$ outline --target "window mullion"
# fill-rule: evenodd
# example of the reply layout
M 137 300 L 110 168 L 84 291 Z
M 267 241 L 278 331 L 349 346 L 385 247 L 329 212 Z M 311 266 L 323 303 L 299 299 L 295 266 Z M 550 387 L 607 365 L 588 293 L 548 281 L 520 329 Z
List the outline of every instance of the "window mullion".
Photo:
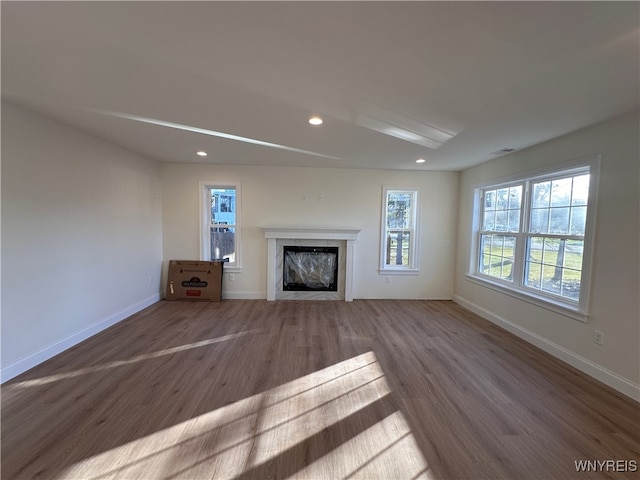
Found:
M 518 287 L 522 287 L 524 283 L 524 278 L 527 250 L 527 245 L 528 239 L 527 235 L 530 219 L 531 203 L 531 193 L 530 182 L 527 181 L 522 184 L 523 190 L 523 196 L 520 209 L 520 219 L 519 230 L 516 236 L 516 249 L 514 261 L 514 282 Z

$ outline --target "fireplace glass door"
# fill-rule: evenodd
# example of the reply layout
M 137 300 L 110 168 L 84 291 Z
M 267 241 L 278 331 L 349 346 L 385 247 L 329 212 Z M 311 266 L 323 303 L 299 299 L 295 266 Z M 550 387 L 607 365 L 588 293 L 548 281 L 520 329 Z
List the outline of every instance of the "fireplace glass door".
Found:
M 284 246 L 283 277 L 283 290 L 290 291 L 337 291 L 338 255 L 338 247 L 318 247 Z

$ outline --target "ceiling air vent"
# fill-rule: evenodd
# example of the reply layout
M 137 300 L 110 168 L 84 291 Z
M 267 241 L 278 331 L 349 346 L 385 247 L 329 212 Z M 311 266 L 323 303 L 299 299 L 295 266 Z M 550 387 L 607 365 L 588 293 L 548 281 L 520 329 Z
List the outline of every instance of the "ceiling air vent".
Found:
M 503 148 L 501 149 L 490 153 L 490 155 L 495 156 L 499 156 L 511 153 L 517 150 L 514 148 Z

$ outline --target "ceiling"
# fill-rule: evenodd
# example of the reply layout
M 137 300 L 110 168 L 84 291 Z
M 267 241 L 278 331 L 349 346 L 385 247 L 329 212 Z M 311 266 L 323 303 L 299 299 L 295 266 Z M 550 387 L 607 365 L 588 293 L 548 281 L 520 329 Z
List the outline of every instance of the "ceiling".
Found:
M 2 97 L 162 162 L 203 162 L 219 164 L 312 166 L 457 171 L 498 156 L 504 148 L 519 150 L 638 108 L 640 91 L 639 2 L 59 2 L 2 2 Z M 321 115 L 325 124 L 313 127 L 306 122 L 311 115 Z M 195 155 L 200 149 L 209 153 L 205 158 Z

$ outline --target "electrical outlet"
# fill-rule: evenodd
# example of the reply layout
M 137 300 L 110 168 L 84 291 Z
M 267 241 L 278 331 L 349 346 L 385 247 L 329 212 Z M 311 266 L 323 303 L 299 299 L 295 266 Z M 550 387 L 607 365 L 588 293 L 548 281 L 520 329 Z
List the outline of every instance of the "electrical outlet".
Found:
M 385 281 L 387 284 L 391 283 L 391 278 L 390 276 L 386 276 Z
M 308 195 L 307 193 L 303 193 L 302 195 L 302 199 L 303 201 L 307 201 L 308 199 Z
M 593 340 L 595 344 L 602 346 L 604 343 L 604 332 L 595 330 L 593 332 Z
M 235 281 L 235 277 L 234 274 L 230 273 L 229 275 L 228 273 L 228 279 L 230 282 L 234 282 Z

